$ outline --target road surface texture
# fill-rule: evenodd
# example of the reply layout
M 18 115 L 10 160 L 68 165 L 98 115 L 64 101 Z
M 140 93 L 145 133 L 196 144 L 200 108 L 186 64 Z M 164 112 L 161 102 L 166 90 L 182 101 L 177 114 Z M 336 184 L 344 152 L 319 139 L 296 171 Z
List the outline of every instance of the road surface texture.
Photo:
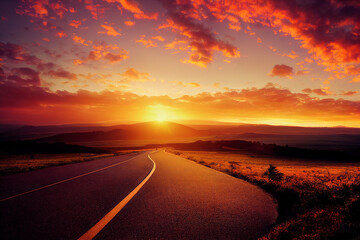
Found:
M 77 239 L 85 235 L 93 228 L 97 228 L 100 221 L 131 192 L 140 185 L 144 184 L 133 197 L 108 223 L 100 227 L 100 231 L 93 239 L 255 239 L 270 227 L 275 221 L 277 216 L 276 205 L 271 197 L 256 186 L 168 153 L 160 151 L 152 153 L 146 152 L 137 155 L 127 155 L 45 169 L 32 172 L 0 177 L 0 239 Z

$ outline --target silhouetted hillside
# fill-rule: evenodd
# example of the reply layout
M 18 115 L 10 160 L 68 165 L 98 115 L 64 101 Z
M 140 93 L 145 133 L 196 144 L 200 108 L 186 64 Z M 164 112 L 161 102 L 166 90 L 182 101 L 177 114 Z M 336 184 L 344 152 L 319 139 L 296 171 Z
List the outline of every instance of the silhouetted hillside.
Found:
M 121 129 L 117 129 L 108 131 L 82 132 L 59 134 L 54 136 L 38 139 L 42 141 L 57 142 L 81 142 L 98 141 L 119 140 L 142 139 L 167 139 L 183 137 L 192 137 L 203 136 L 207 134 L 207 131 L 196 130 L 186 126 L 180 124 L 168 122 L 164 122 L 160 123 L 156 122 L 148 122 L 142 123 L 129 125 L 125 126 Z
M 313 159 L 332 160 L 342 161 L 349 160 L 349 156 L 345 153 L 340 151 L 332 151 L 320 150 L 308 149 L 275 145 L 277 144 L 266 144 L 258 142 L 254 142 L 238 140 L 231 141 L 198 141 L 190 143 L 172 143 L 160 145 L 149 145 L 145 147 L 159 148 L 160 147 L 172 147 L 179 150 L 196 151 L 243 151 L 251 153 L 262 154 L 266 155 L 299 158 Z
M 146 123 L 141 123 L 130 125 L 124 128 L 132 134 L 136 138 L 140 137 L 153 138 L 162 137 L 166 138 L 171 137 L 190 137 L 203 136 L 208 134 L 208 132 L 194 129 L 190 127 L 181 124 L 170 122 L 144 122 Z
M 83 132 L 107 131 L 114 129 L 118 129 L 123 127 L 127 125 L 102 126 L 87 124 L 68 124 L 66 125 L 56 125 L 34 126 L 29 125 L 8 127 L 4 125 L 3 130 L 0 134 L 0 140 L 6 141 L 23 140 L 38 138 L 52 136 L 58 134 L 68 133 Z
M 75 133 L 71 136 L 78 139 L 88 135 L 74 136 L 80 133 L 91 133 L 90 135 L 96 139 L 94 132 L 102 132 L 106 133 L 104 137 L 96 136 L 101 140 L 113 140 L 165 138 L 182 137 L 215 136 L 227 139 L 237 139 L 243 137 L 240 135 L 249 133 L 253 134 L 276 135 L 286 135 L 295 138 L 299 135 L 305 136 L 306 135 L 318 136 L 335 135 L 360 135 L 360 128 L 332 127 L 327 127 L 323 128 L 317 127 L 271 126 L 273 125 L 249 124 L 227 125 L 223 123 L 218 123 L 224 125 L 188 125 L 166 122 L 161 123 L 155 122 L 147 122 L 145 123 L 116 125 L 110 126 L 104 126 L 93 124 L 74 124 L 58 125 L 38 126 L 24 125 L 26 126 L 16 125 L 0 125 L 0 141 L 6 141 L 23 140 L 45 138 L 57 135 Z M 67 142 L 75 140 L 67 139 L 68 135 L 52 138 Z M 119 130 L 112 133 L 108 133 L 113 130 Z M 128 132 L 121 132 L 121 130 L 128 131 Z M 244 137 L 252 137 L 248 135 Z
M 286 126 L 263 125 L 261 124 L 242 124 L 244 125 L 234 126 L 213 127 L 208 129 L 210 131 L 215 135 L 234 134 L 243 134 L 248 133 L 263 134 L 286 135 L 328 135 L 351 134 L 360 134 L 360 128 L 335 127 L 308 127 Z
M 30 140 L 21 141 L 0 142 L 0 155 L 7 155 L 14 154 L 18 155 L 23 154 L 53 154 L 74 153 L 107 153 L 108 151 L 101 149 L 83 146 L 66 144 L 62 143 L 53 143 L 41 142 Z

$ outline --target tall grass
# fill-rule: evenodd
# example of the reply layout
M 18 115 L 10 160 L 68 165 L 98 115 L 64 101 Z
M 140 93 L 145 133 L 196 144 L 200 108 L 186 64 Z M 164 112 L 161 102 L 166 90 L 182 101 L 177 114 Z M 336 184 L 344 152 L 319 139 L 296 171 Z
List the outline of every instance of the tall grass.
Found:
M 360 164 L 354 163 L 317 162 L 307 160 L 303 161 L 290 159 L 283 159 L 242 154 L 218 152 L 182 151 L 176 150 L 176 154 L 180 156 L 258 185 L 270 193 L 277 199 L 279 206 L 279 218 L 276 224 L 267 235 L 263 236 L 261 240 L 272 239 L 360 239 Z
M 113 154 L 107 154 L 85 153 L 77 153 L 75 154 L 38 154 L 16 155 L 2 156 L 0 159 L 0 175 L 5 175 L 22 172 L 31 171 L 39 169 L 48 167 L 81 162 L 95 160 L 101 158 L 110 157 L 115 155 Z

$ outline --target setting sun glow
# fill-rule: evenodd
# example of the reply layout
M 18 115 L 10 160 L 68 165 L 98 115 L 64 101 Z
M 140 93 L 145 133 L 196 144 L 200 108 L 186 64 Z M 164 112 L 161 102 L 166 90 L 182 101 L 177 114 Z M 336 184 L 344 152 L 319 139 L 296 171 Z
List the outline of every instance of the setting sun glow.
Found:
M 158 121 L 223 121 L 249 123 L 262 123 L 281 125 L 360 127 L 360 34 L 359 6 L 358 1 L 323 0 L 297 1 L 263 0 L 206 1 L 102 0 L 73 1 L 44 0 L 0 1 L 0 43 L 0 124 L 52 125 L 82 123 Z
M 153 121 L 162 122 L 172 120 L 174 120 L 173 116 L 170 113 L 171 109 L 168 107 L 161 105 L 150 105 L 149 108 L 150 116 L 148 120 Z

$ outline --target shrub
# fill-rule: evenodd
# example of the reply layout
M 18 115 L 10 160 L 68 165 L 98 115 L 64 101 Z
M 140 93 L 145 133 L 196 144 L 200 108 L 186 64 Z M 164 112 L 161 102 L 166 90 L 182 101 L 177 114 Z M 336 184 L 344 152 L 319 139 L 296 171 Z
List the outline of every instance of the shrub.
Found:
M 280 172 L 276 169 L 276 167 L 271 164 L 270 163 L 268 170 L 267 168 L 267 172 L 266 170 L 264 174 L 266 176 L 271 180 L 277 181 L 281 181 L 283 178 L 283 176 L 284 174 Z

